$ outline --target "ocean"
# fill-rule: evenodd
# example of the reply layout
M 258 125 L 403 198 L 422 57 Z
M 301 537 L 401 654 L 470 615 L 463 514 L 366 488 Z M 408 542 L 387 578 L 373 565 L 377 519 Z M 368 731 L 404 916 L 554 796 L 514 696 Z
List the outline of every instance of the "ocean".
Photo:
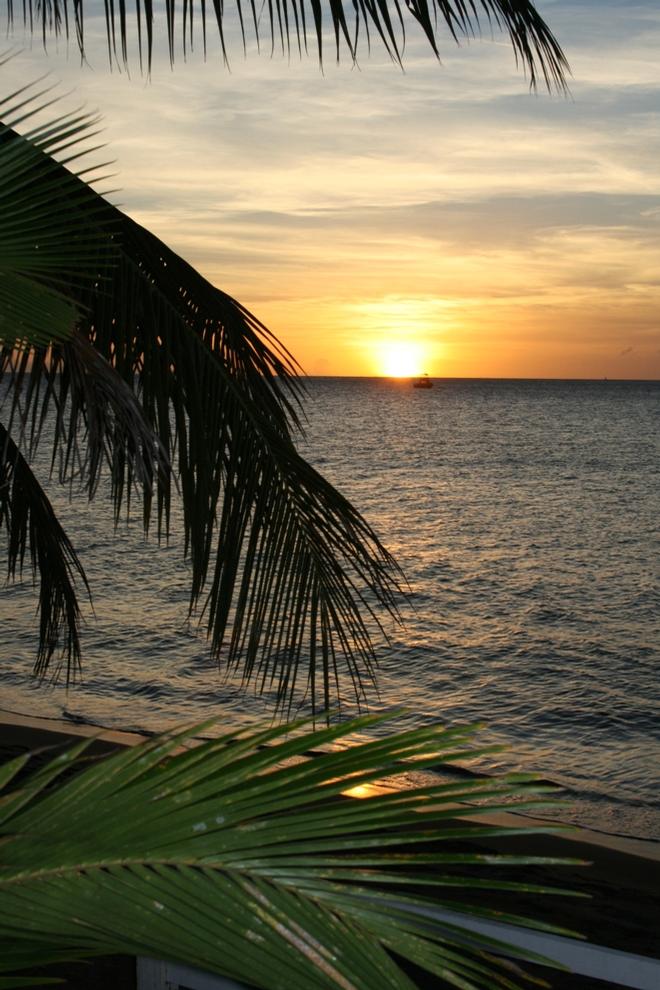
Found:
M 660 840 L 660 382 L 475 380 L 437 379 L 432 390 L 414 390 L 407 381 L 345 378 L 309 378 L 307 408 L 308 424 L 301 452 L 360 508 L 404 569 L 411 591 L 403 607 L 404 627 L 388 626 L 391 642 L 380 649 L 379 697 L 373 696 L 373 709 L 405 709 L 404 724 L 433 720 L 485 723 L 478 740 L 506 744 L 507 750 L 483 759 L 478 769 L 494 772 L 528 769 L 562 786 L 565 804 L 544 814 L 607 832 Z M 30 676 L 35 648 L 35 595 L 30 581 L 3 587 L 0 602 L 0 705 L 13 711 L 129 729 L 155 729 L 216 715 L 222 727 L 271 719 L 266 701 L 228 681 L 208 658 L 204 636 L 187 617 L 188 571 L 176 538 L 166 547 L 142 536 L 138 517 L 114 531 L 108 502 L 73 499 L 51 486 L 50 494 L 86 568 L 94 596 L 94 615 L 88 608 L 84 640 L 84 682 L 67 690 L 61 685 L 35 685 Z

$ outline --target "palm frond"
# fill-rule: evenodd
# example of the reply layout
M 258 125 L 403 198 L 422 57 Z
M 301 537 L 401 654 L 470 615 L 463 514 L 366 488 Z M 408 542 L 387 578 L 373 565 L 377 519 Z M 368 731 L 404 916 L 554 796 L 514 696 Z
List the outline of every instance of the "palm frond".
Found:
M 48 169 L 62 169 L 59 240 L 68 242 L 66 196 L 110 245 L 114 262 L 97 281 L 78 277 L 76 267 L 65 291 L 77 309 L 76 331 L 71 340 L 37 346 L 18 355 L 11 337 L 0 350 L 0 381 L 8 382 L 9 424 L 17 425 L 32 454 L 47 435 L 60 482 L 82 484 L 94 495 L 104 466 L 108 466 L 116 517 L 136 482 L 143 488 L 143 523 L 148 527 L 156 499 L 158 535 L 169 531 L 172 469 L 179 479 L 182 500 L 185 550 L 191 560 L 191 608 L 202 605 L 214 654 L 259 689 L 272 689 L 282 711 L 306 693 L 314 710 L 328 710 L 332 692 L 342 693 L 345 678 L 359 701 L 373 680 L 376 658 L 373 637 L 381 632 L 379 613 L 396 616 L 401 580 L 394 561 L 359 512 L 298 455 L 291 432 L 300 427 L 301 388 L 294 359 L 250 312 L 210 283 L 150 233 L 103 200 L 81 180 L 53 162 Z M 27 143 L 8 127 L 0 151 Z M 42 149 L 32 145 L 32 156 L 43 157 Z
M 43 349 L 0 347 L 0 382 L 4 376 L 7 381 L 7 397 L 0 407 L 9 407 L 10 428 L 18 429 L 31 457 L 36 454 L 44 431 L 52 438 L 52 469 L 61 484 L 74 483 L 86 488 L 90 499 L 96 494 L 104 463 L 110 470 L 111 490 L 118 513 L 121 506 L 127 478 L 134 479 L 150 492 L 155 475 L 165 487 L 169 482 L 170 465 L 166 454 L 146 420 L 141 406 L 133 391 L 79 330 L 74 330 L 64 352 L 54 344 Z M 47 423 L 49 410 L 53 413 L 51 421 Z
M 34 942 L 45 951 L 150 955 L 197 966 L 262 988 L 370 990 L 409 990 L 415 986 L 390 953 L 415 962 L 453 986 L 471 990 L 518 987 L 509 965 L 492 956 L 493 949 L 515 959 L 539 959 L 428 914 L 431 905 L 485 916 L 484 905 L 454 900 L 446 891 L 532 890 L 526 882 L 497 883 L 497 868 L 538 861 L 533 857 L 486 856 L 464 848 L 472 836 L 515 832 L 457 821 L 455 803 L 467 798 L 481 803 L 469 813 L 492 811 L 518 793 L 526 806 L 545 790 L 519 778 L 470 781 L 470 787 L 439 785 L 354 801 L 343 796 L 347 789 L 420 766 L 469 757 L 473 751 L 469 728 L 424 727 L 334 751 L 327 747 L 378 720 L 372 717 L 328 729 L 303 732 L 286 727 L 259 732 L 228 734 L 189 749 L 183 747 L 196 730 L 162 736 L 98 761 L 76 765 L 89 740 L 27 777 L 20 760 L 6 767 L 0 817 L 2 841 L 0 947 L 12 947 L 8 962 L 0 962 L 0 973 L 35 965 Z M 498 917 L 544 929 L 561 930 L 504 912 Z M 429 897 L 413 893 L 421 878 L 434 893 Z M 545 865 L 576 861 L 541 859 Z M 303 758 L 320 748 L 321 756 Z
M 86 142 L 97 134 L 98 116 L 82 112 L 67 113 L 35 125 L 33 118 L 58 100 L 53 88 L 43 83 L 29 84 L 0 99 L 0 341 L 17 347 L 26 341 L 42 343 L 69 338 L 80 312 L 72 291 L 72 284 L 100 283 L 113 259 L 115 249 L 113 239 L 99 234 L 88 199 L 83 210 L 79 197 L 83 184 L 72 184 L 72 175 L 51 156 L 57 156 L 71 166 L 81 157 L 99 148 L 88 148 Z M 29 121 L 34 125 L 19 139 L 12 128 Z M 78 168 L 90 180 L 96 168 Z M 0 66 L 8 60 L 0 58 Z
M 66 659 L 66 682 L 74 675 L 80 664 L 80 611 L 75 586 L 76 578 L 89 590 L 84 571 L 72 545 L 57 519 L 50 502 L 5 427 L 0 422 L 0 530 L 5 530 L 7 542 L 8 577 L 14 579 L 22 571 L 26 555 L 29 551 L 33 575 L 39 579 L 39 612 L 40 616 L 39 645 L 35 667 L 36 676 L 44 676 L 64 636 L 63 655 Z
M 407 24 L 413 23 L 420 27 L 435 55 L 439 57 L 440 29 L 444 28 L 457 43 L 480 34 L 483 26 L 507 33 L 517 61 L 527 71 L 532 88 L 541 79 L 548 88 L 564 89 L 568 67 L 560 45 L 530 0 L 404 0 L 355 0 L 347 7 L 339 0 L 324 5 L 318 0 L 281 0 L 258 10 L 254 1 L 236 0 L 236 7 L 244 48 L 250 31 L 258 43 L 264 38 L 271 45 L 289 53 L 293 43 L 301 53 L 310 43 L 318 52 L 319 61 L 323 61 L 325 32 L 334 34 L 337 59 L 343 50 L 355 62 L 362 33 L 369 45 L 371 35 L 378 37 L 394 61 L 401 62 L 404 54 Z M 193 46 L 195 32 L 201 29 L 203 44 L 206 52 L 207 18 L 215 21 L 223 54 L 227 60 L 225 33 L 228 10 L 224 4 L 214 2 L 212 15 L 204 2 L 167 0 L 165 7 L 166 32 L 171 62 L 179 51 L 185 55 L 188 45 Z M 73 3 L 73 19 L 68 16 L 68 0 L 28 0 L 22 4 L 23 23 L 46 39 L 74 30 L 79 49 L 84 56 L 84 3 L 78 0 Z M 128 25 L 129 5 L 123 0 L 105 5 L 109 57 L 127 65 L 130 38 Z M 150 0 L 135 0 L 135 38 L 141 63 L 151 64 L 156 25 L 154 8 Z M 11 31 L 14 21 L 14 0 L 7 0 L 7 24 Z
M 0 359 L 9 388 L 0 402 L 8 417 L 1 429 L 3 486 L 0 495 L 0 517 L 8 542 L 8 576 L 15 579 L 29 550 L 34 578 L 38 577 L 40 626 L 35 675 L 44 677 L 55 656 L 62 656 L 54 673 L 65 667 L 67 683 L 80 668 L 80 615 L 75 578 L 89 591 L 78 556 L 58 521 L 51 504 L 19 449 L 29 433 L 28 454 L 34 454 L 44 426 L 43 417 L 36 419 L 37 399 L 42 383 L 37 372 L 26 374 L 34 359 L 33 345 L 40 345 L 48 369 L 44 387 L 52 392 L 59 373 L 54 342 L 69 339 L 67 374 L 74 377 L 82 404 L 73 403 L 68 410 L 69 428 L 86 436 L 86 457 L 92 461 L 91 468 L 79 463 L 80 446 L 64 429 L 66 401 L 58 406 L 53 425 L 55 436 L 67 445 L 68 472 L 93 481 L 103 458 L 111 461 L 113 484 L 121 489 L 125 461 L 147 487 L 155 471 L 166 472 L 167 464 L 132 392 L 74 328 L 82 316 L 80 296 L 84 289 L 102 292 L 116 253 L 115 232 L 97 227 L 95 203 L 84 196 L 88 187 L 78 176 L 92 178 L 99 168 L 80 167 L 77 160 L 89 152 L 88 142 L 97 132 L 98 118 L 85 112 L 65 113 L 53 120 L 51 107 L 59 99 L 52 86 L 33 82 L 0 99 L 0 111 L 7 119 L 0 123 Z M 31 128 L 20 137 L 10 124 L 29 124 Z M 80 169 L 78 175 L 70 173 L 53 155 Z M 31 407 L 34 414 L 28 429 L 25 416 Z M 44 111 L 51 111 L 42 123 L 34 123 Z

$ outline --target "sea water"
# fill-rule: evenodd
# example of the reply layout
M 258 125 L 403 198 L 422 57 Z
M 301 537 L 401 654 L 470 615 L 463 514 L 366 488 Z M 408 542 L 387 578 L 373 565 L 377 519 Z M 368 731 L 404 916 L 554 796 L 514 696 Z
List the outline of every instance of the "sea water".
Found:
M 479 740 L 507 744 L 507 750 L 480 763 L 489 773 L 514 768 L 532 770 L 562 786 L 567 803 L 551 815 L 613 833 L 660 838 L 660 382 L 436 380 L 433 390 L 414 390 L 406 380 L 320 378 L 307 380 L 305 456 L 358 506 L 399 561 L 411 586 L 402 628 L 388 627 L 391 642 L 380 649 L 379 695 L 372 707 L 406 708 L 405 725 L 432 720 L 486 723 Z M 142 537 L 138 518 L 114 531 L 108 503 L 69 499 L 51 485 L 48 490 L 86 568 L 94 597 L 94 614 L 87 608 L 82 683 L 66 691 L 62 685 L 36 687 L 29 677 L 35 649 L 35 595 L 29 581 L 2 589 L 0 601 L 0 704 L 16 711 L 127 728 L 153 729 L 217 715 L 223 728 L 271 718 L 268 702 L 226 680 L 209 659 L 204 636 L 187 614 L 189 572 L 176 537 L 166 547 Z

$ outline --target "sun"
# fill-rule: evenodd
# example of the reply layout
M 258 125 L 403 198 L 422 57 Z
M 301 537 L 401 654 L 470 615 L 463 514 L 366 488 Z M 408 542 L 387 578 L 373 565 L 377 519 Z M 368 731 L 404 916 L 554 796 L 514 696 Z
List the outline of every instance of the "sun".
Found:
M 413 377 L 421 375 L 424 369 L 424 350 L 419 343 L 408 341 L 389 341 L 383 343 L 379 349 L 379 365 L 383 376 L 398 378 Z

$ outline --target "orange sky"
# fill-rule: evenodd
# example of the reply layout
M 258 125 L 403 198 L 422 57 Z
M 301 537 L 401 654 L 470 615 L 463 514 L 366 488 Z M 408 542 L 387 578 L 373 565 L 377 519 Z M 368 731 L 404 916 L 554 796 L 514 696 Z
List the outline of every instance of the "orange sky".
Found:
M 310 374 L 373 375 L 390 373 L 395 365 L 440 376 L 660 378 L 660 59 L 660 13 L 654 0 L 621 5 L 547 0 L 538 5 L 564 46 L 573 70 L 570 99 L 529 92 L 503 39 L 455 49 L 448 40 L 440 67 L 412 37 L 403 74 L 376 49 L 355 69 L 327 64 L 322 75 L 312 58 L 301 63 L 256 55 L 236 59 L 229 74 L 211 53 L 207 65 L 198 56 L 170 71 L 166 58 L 157 56 L 151 83 L 107 70 L 99 30 L 87 23 L 91 67 L 81 67 L 75 54 L 24 52 L 4 71 L 21 82 L 50 69 L 82 102 L 103 112 L 108 143 L 118 164 L 115 201 L 225 290 L 242 301 L 280 337 Z

